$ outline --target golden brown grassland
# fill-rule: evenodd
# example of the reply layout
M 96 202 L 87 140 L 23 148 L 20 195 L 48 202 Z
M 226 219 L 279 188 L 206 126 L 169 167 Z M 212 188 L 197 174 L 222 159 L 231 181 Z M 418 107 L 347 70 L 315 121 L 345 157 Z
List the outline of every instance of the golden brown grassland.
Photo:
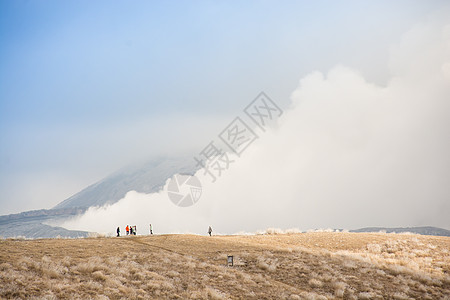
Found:
M 135 236 L 111 238 L 17 240 L 12 239 L 0 240 L 0 298 L 74 299 L 260 299 L 450 299 L 450 238 L 406 234 L 357 233 L 313 232 L 314 233 L 257 235 L 251 236 L 219 236 L 173 235 Z M 234 267 L 226 267 L 226 255 L 234 255 Z

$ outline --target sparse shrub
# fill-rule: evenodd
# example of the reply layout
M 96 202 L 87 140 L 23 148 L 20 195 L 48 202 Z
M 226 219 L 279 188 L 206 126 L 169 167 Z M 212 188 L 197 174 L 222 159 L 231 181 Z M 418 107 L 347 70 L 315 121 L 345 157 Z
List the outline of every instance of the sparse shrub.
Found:
M 261 257 L 258 257 L 257 262 L 257 267 L 258 267 L 263 270 L 271 272 L 275 272 L 277 267 L 277 260 L 268 258 L 265 259 Z
M 221 299 L 225 299 L 225 295 L 221 292 L 215 289 L 210 287 L 206 287 L 205 290 L 209 299 L 217 299 L 217 300 Z
M 337 282 L 333 282 L 332 285 L 333 289 L 334 287 L 334 292 L 335 296 L 339 297 L 343 297 L 347 286 L 348 285 L 344 282 L 339 281 Z
M 0 266 L 0 271 L 6 271 L 12 268 L 11 264 L 7 263 L 3 262 L 5 263 L 1 263 Z
M 323 282 L 315 278 L 313 278 L 309 280 L 308 283 L 310 286 L 316 288 L 321 287 L 323 286 Z
M 93 239 L 100 238 L 104 238 L 108 236 L 105 234 L 94 232 L 90 232 L 89 231 L 87 239 L 88 238 Z
M 92 273 L 93 278 L 98 281 L 106 281 L 107 277 L 103 273 L 102 271 L 96 271 Z
M 61 277 L 61 274 L 55 269 L 50 266 L 46 267 L 43 267 L 42 269 L 42 273 L 43 275 L 48 277 L 52 279 L 56 279 Z
M 377 296 L 378 295 L 373 292 L 362 292 L 358 294 L 358 299 L 373 299 L 377 297 Z
M 405 293 L 400 292 L 396 292 L 396 293 L 392 295 L 393 299 L 402 300 L 408 300 L 412 298 L 408 297 Z
M 283 232 L 283 230 L 278 228 L 268 228 L 267 230 L 266 228 L 265 234 L 282 234 Z
M 180 273 L 177 273 L 179 272 L 172 270 L 170 270 L 167 272 L 167 276 L 172 277 L 170 278 L 176 277 L 180 275 Z
M 350 259 L 345 259 L 343 262 L 343 266 L 350 269 L 356 269 L 358 267 L 355 261 Z
M 318 293 L 310 292 L 302 292 L 301 295 L 304 299 L 309 300 L 327 300 L 327 298 L 325 296 L 317 294 Z
M 367 250 L 372 253 L 381 253 L 382 251 L 382 249 L 380 245 L 378 244 L 368 244 L 367 246 Z
M 62 265 L 66 267 L 70 267 L 72 263 L 72 259 L 70 257 L 66 256 L 65 256 L 61 262 Z

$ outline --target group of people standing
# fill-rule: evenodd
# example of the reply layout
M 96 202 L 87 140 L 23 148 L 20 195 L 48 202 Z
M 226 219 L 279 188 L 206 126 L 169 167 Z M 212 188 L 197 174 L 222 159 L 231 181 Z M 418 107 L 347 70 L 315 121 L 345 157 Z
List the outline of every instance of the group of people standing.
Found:
M 131 226 L 127 225 L 125 229 L 126 231 L 126 235 L 136 235 L 136 226 Z M 117 237 L 121 236 L 120 235 L 120 227 L 117 227 L 116 233 L 117 231 Z
M 136 229 L 136 225 L 133 226 L 127 225 L 125 229 L 126 233 L 126 235 L 136 235 L 137 231 Z M 120 227 L 117 227 L 116 233 L 117 231 L 117 237 L 121 236 L 120 235 Z M 153 228 L 151 223 L 150 226 L 150 234 L 153 234 Z
M 126 235 L 136 235 L 136 226 L 131 226 L 127 225 L 125 229 L 126 231 Z M 208 233 L 211 237 L 212 233 L 212 228 L 213 227 L 209 226 L 207 234 Z M 151 223 L 149 226 L 150 233 L 152 236 L 153 232 L 153 228 Z M 121 236 L 120 235 L 120 227 L 117 227 L 116 233 L 117 231 L 117 237 Z
M 136 226 L 131 226 L 127 225 L 126 228 L 126 234 L 129 235 L 136 235 Z

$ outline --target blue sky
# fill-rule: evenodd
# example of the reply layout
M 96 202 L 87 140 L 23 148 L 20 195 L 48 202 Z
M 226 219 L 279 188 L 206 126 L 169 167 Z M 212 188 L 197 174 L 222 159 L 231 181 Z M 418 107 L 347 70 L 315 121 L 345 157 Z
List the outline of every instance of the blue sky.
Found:
M 289 106 L 289 97 L 302 77 L 315 70 L 326 71 L 336 65 L 343 64 L 358 70 L 370 81 L 383 85 L 388 77 L 387 58 L 391 44 L 397 41 L 402 33 L 443 5 L 444 1 L 114 1 L 0 1 L 0 215 L 31 209 L 48 208 L 121 167 L 136 160 L 201 148 L 206 139 L 225 125 L 219 120 L 227 120 L 263 90 L 284 107 Z M 195 132 L 197 139 L 179 141 L 183 131 Z

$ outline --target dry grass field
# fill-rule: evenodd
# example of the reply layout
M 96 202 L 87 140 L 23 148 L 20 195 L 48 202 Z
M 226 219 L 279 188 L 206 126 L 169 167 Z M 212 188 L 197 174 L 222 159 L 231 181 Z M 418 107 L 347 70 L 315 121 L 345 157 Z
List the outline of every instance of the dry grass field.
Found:
M 10 239 L 0 240 L 0 297 L 7 299 L 62 299 L 227 299 L 450 299 L 450 238 L 406 234 L 358 233 L 313 232 L 293 234 L 272 234 L 245 236 L 216 236 L 174 235 L 136 236 L 109 238 L 18 240 Z M 226 266 L 227 255 L 233 255 L 235 265 L 231 267 Z

